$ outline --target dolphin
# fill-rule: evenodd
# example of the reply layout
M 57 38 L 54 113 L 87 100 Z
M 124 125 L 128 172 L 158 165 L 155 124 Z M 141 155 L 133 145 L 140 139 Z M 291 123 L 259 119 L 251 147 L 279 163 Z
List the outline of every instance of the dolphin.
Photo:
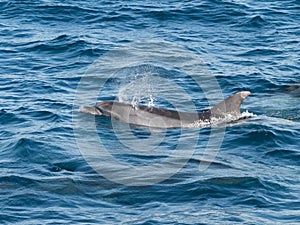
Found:
M 300 83 L 292 86 L 290 86 L 286 89 L 290 92 L 290 94 L 295 97 L 300 97 Z
M 97 103 L 95 106 L 84 106 L 80 108 L 81 112 L 95 115 L 108 116 L 121 121 L 132 124 L 149 127 L 164 128 L 189 127 L 194 123 L 198 121 L 202 122 L 209 123 L 215 118 L 217 119 L 224 118 L 228 115 L 234 116 L 239 119 L 241 115 L 240 107 L 244 99 L 248 97 L 251 93 L 248 91 L 242 91 L 234 94 L 228 97 L 224 100 L 210 109 L 195 113 L 183 112 L 178 111 L 145 106 L 143 105 L 135 107 L 130 104 L 123 103 L 115 101 L 105 101 Z

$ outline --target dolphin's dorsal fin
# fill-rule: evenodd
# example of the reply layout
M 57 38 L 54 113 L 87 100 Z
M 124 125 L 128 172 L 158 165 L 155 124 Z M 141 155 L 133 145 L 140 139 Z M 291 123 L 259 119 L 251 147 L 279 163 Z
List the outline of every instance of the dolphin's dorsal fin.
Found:
M 251 93 L 248 91 L 242 91 L 237 93 L 236 93 L 227 98 L 223 101 L 213 107 L 210 111 L 212 116 L 224 116 L 228 114 L 235 115 L 239 115 L 240 113 L 240 107 L 244 99 L 248 97 Z

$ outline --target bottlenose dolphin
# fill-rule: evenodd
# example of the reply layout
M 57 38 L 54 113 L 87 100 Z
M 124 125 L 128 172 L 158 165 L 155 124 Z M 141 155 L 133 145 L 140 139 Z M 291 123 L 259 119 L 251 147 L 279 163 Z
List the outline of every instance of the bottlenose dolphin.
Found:
M 287 88 L 287 89 L 290 93 L 292 96 L 296 97 L 300 97 L 300 83 L 295 85 L 294 85 Z
M 114 101 L 105 101 L 97 103 L 94 107 L 85 106 L 81 107 L 80 111 L 86 113 L 91 113 L 89 114 L 108 116 L 121 121 L 132 124 L 150 127 L 163 128 L 189 127 L 194 123 L 198 121 L 209 122 L 214 118 L 223 118 L 229 115 L 235 116 L 237 119 L 241 115 L 240 110 L 240 106 L 245 98 L 250 95 L 250 91 L 242 91 L 234 94 L 230 96 L 218 104 L 211 108 L 211 109 L 196 113 L 182 112 L 173 110 L 161 109 L 142 105 L 137 107 L 133 107 L 132 105 Z

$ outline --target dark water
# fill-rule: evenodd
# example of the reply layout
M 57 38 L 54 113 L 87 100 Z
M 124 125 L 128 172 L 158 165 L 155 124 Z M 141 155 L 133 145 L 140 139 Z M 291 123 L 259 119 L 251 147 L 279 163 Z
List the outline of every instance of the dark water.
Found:
M 0 1 L 0 177 L 0 224 L 235 224 L 298 224 L 300 209 L 300 144 L 300 100 L 299 95 L 300 28 L 300 2 L 296 0 L 274 1 L 163 1 Z M 117 183 L 112 179 L 119 178 L 117 172 L 111 180 L 97 172 L 82 153 L 74 134 L 74 130 L 82 129 L 87 132 L 94 121 L 92 116 L 77 114 L 76 95 L 82 77 L 89 71 L 97 80 L 84 86 L 87 97 L 92 86 L 102 82 L 92 70 L 95 61 L 100 69 L 103 57 L 119 47 L 130 46 L 137 42 L 142 43 L 146 56 L 153 54 L 159 49 L 165 50 L 167 45 L 151 46 L 153 40 L 157 43 L 171 43 L 201 58 L 216 79 L 225 97 L 237 91 L 248 90 L 252 92 L 241 108 L 257 115 L 240 123 L 226 127 L 223 140 L 212 162 L 206 170 L 199 170 L 210 134 L 210 128 L 182 131 L 175 129 L 167 131 L 133 127 L 132 131 L 122 123 L 115 124 L 106 118 L 96 118 L 96 129 L 106 148 L 120 162 L 136 166 L 149 165 L 159 162 L 175 149 L 181 134 L 185 148 L 190 149 L 189 143 L 199 138 L 193 153 L 180 171 L 169 178 L 155 184 L 143 186 L 131 186 Z M 162 106 L 173 107 L 160 96 L 164 93 L 182 109 L 189 110 L 185 97 L 177 92 L 178 87 L 160 82 L 149 85 L 148 79 L 132 83 L 131 73 L 126 70 L 126 77 L 119 69 L 111 81 L 108 74 L 105 78 L 106 89 L 101 93 L 102 100 L 132 96 L 145 103 L 154 98 L 154 103 Z M 161 56 L 153 56 L 153 64 L 158 67 L 164 78 L 181 86 L 192 98 L 198 110 L 209 106 L 204 94 L 180 72 L 193 74 L 193 70 L 178 68 L 182 54 L 170 51 L 175 70 L 157 64 Z M 127 49 L 126 55 L 116 54 L 109 65 L 114 68 L 122 69 L 121 61 L 133 52 Z M 117 139 L 122 138 L 139 144 L 134 154 Z M 86 126 L 82 128 L 75 125 L 79 116 L 87 121 Z M 138 68 L 143 57 L 135 56 L 134 68 Z M 136 76 L 146 77 L 150 75 L 133 70 Z M 166 169 L 158 163 L 157 174 Z M 136 92 L 121 91 L 124 86 Z M 130 179 L 123 170 L 122 179 Z M 107 162 L 103 157 L 99 164 Z M 160 146 L 155 151 L 152 146 Z

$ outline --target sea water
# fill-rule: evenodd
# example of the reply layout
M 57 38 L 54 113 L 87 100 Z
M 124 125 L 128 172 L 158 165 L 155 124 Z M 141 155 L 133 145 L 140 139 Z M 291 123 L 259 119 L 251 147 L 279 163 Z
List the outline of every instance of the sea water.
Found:
M 296 0 L 274 1 L 233 0 L 191 1 L 37 1 L 10 1 L 2 0 L 0 6 L 0 224 L 299 224 L 300 202 L 300 163 L 300 98 L 296 93 L 299 88 L 300 22 L 300 2 Z M 244 102 L 241 109 L 249 118 L 221 126 L 165 129 L 138 127 L 103 117 L 81 114 L 78 110 L 82 104 L 92 105 L 101 100 L 109 100 L 194 112 L 209 108 L 223 98 L 243 89 L 252 93 Z

